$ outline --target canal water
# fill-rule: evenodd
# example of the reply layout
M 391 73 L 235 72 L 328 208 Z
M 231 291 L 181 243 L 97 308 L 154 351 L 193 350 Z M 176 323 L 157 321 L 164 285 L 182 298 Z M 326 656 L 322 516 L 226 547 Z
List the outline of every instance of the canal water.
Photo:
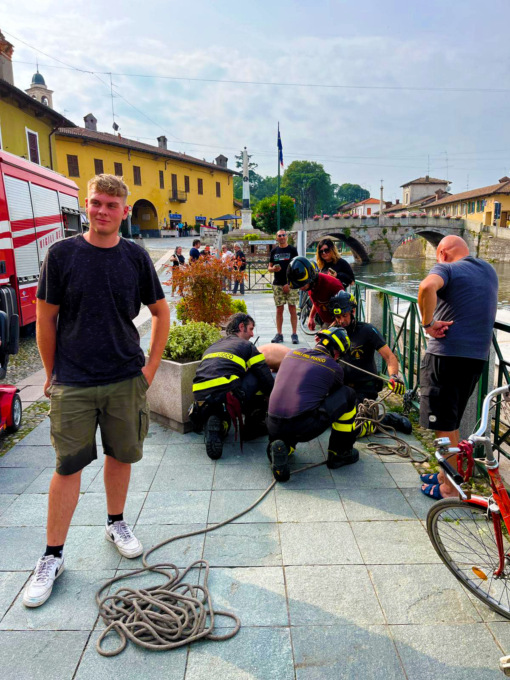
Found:
M 394 259 L 388 263 L 373 263 L 365 265 L 355 264 L 352 256 L 346 255 L 345 259 L 350 262 L 357 279 L 398 292 L 416 296 L 420 282 L 428 273 L 435 263 L 434 259 L 419 259 L 415 260 L 405 259 Z M 498 294 L 499 306 L 502 309 L 510 310 L 510 263 L 492 263 L 499 277 L 499 290 Z

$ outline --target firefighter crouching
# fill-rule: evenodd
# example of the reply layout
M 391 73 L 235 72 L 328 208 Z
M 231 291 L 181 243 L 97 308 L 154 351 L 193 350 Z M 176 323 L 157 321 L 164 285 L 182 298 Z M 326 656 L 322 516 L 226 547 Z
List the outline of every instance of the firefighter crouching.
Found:
M 229 429 L 232 417 L 242 421 L 242 414 L 246 415 L 241 434 L 244 440 L 266 432 L 264 421 L 266 410 L 267 399 L 273 387 L 274 379 L 265 361 L 264 356 L 249 340 L 253 337 L 254 321 L 252 317 L 243 313 L 236 313 L 229 318 L 226 328 L 226 336 L 212 345 L 205 351 L 193 382 L 194 403 L 190 411 L 190 418 L 196 432 L 204 428 L 207 455 L 214 460 L 221 457 L 223 449 L 223 441 Z
M 267 423 L 269 438 L 268 452 L 274 477 L 277 481 L 286 482 L 290 477 L 289 457 L 298 442 L 307 442 L 317 437 L 330 426 L 332 427 L 328 447 L 327 467 L 334 469 L 357 462 L 359 454 L 353 445 L 355 439 L 354 422 L 356 411 L 356 397 L 354 391 L 343 384 L 343 370 L 337 361 L 348 350 L 350 342 L 346 331 L 341 328 L 331 328 L 317 332 L 315 349 L 302 348 L 289 351 L 282 360 L 269 401 Z
M 348 352 L 342 357 L 344 372 L 344 382 L 355 391 L 358 405 L 366 399 L 377 400 L 379 391 L 383 389 L 385 383 L 377 377 L 377 369 L 375 361 L 375 352 L 379 353 L 387 366 L 391 381 L 387 385 L 397 396 L 402 396 L 405 391 L 405 386 L 399 374 L 399 365 L 398 360 L 377 328 L 369 323 L 356 320 L 357 301 L 355 296 L 342 290 L 330 299 L 329 310 L 335 319 L 335 325 L 345 329 L 350 339 L 350 346 Z M 408 418 L 397 413 L 389 412 L 384 417 L 381 424 L 409 435 L 412 431 L 412 425 Z M 377 429 L 372 422 L 364 421 L 358 431 L 358 438 L 372 433 Z M 369 372 L 373 375 L 368 375 L 358 368 Z

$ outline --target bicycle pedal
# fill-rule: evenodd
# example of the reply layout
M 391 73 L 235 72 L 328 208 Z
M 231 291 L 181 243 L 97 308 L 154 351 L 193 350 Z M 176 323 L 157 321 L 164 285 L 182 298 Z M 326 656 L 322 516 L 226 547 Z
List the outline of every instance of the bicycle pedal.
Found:
M 500 660 L 499 665 L 500 670 L 505 674 L 503 675 L 510 677 L 510 655 L 499 658 L 501 659 Z

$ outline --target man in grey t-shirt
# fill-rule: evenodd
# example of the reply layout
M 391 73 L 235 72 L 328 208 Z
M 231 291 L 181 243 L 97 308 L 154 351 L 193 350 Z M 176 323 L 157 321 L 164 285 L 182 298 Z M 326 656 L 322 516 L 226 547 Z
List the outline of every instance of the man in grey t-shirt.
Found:
M 437 249 L 437 263 L 427 277 L 421 282 L 418 294 L 418 303 L 422 318 L 422 326 L 430 337 L 421 370 L 420 424 L 424 427 L 434 430 L 436 437 L 448 437 L 454 447 L 459 442 L 459 426 L 467 403 L 480 377 L 489 353 L 497 307 L 498 280 L 494 268 L 486 262 L 470 256 L 466 242 L 458 236 L 450 235 L 441 240 Z M 422 492 L 435 499 L 458 495 L 442 473 L 438 475 L 422 475 Z

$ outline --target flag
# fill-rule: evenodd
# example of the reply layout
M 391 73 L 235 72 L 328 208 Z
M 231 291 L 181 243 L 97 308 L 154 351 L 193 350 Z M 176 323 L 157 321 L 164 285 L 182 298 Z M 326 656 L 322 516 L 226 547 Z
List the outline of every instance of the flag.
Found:
M 279 127 L 279 123 L 278 125 L 278 135 L 277 139 L 278 155 L 279 163 L 282 168 L 284 167 L 283 155 L 283 151 L 280 133 Z

